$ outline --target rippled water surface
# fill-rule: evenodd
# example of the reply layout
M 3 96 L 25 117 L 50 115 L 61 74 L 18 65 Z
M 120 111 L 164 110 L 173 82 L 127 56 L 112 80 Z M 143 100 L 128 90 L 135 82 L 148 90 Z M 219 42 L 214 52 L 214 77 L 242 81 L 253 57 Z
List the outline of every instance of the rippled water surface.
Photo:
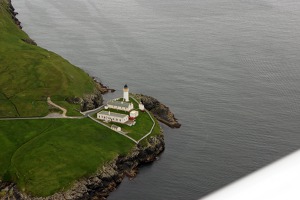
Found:
M 125 180 L 116 191 L 112 193 L 109 199 L 144 199 L 148 200 L 183 199 L 196 199 L 225 185 L 299 148 L 300 144 L 300 109 L 299 105 L 300 91 L 300 2 L 295 0 L 254 0 L 250 1 L 242 0 L 125 0 L 12 0 L 25 30 L 39 45 L 60 54 L 71 62 L 97 77 L 112 88 L 121 89 L 126 82 L 132 92 L 148 94 L 157 98 L 170 107 L 182 124 L 182 128 L 174 130 L 163 126 L 165 131 L 166 150 L 157 162 L 141 169 L 139 174 L 133 181 Z

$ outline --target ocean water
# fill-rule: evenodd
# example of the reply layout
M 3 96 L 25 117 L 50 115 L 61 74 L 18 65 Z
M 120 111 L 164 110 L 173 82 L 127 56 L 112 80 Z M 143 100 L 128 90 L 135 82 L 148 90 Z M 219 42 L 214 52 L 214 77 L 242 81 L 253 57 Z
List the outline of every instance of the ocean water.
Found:
M 157 98 L 162 102 L 168 105 L 182 124 L 181 129 L 171 129 L 163 125 L 165 134 L 166 150 L 155 163 L 143 167 L 136 178 L 130 181 L 126 179 L 115 192 L 111 193 L 110 200 L 124 199 L 135 200 L 197 199 L 254 171 L 300 148 L 300 50 L 300 2 L 296 0 L 211 0 L 207 1 L 201 0 L 112 0 L 108 1 L 100 0 L 12 0 L 25 30 L 39 45 L 57 53 L 101 80 L 112 88 L 118 89 L 114 95 L 121 95 L 122 86 L 127 82 L 131 92 L 147 94 Z

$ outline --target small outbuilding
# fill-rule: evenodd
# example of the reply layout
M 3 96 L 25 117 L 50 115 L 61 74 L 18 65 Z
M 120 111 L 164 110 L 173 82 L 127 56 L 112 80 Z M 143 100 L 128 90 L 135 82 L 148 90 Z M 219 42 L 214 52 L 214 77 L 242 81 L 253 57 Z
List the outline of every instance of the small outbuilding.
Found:
M 136 110 L 134 110 L 130 112 L 130 119 L 135 119 L 137 116 L 138 118 L 139 112 Z
M 113 130 L 119 132 L 121 131 L 121 127 L 114 125 L 112 125 L 111 128 Z
M 139 103 L 139 108 L 141 111 L 145 111 L 145 108 L 142 102 Z

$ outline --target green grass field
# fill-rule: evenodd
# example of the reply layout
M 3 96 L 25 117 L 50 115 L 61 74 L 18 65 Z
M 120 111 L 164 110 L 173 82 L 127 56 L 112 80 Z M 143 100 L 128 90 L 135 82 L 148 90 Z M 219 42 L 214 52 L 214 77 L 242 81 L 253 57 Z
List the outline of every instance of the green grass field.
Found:
M 38 196 L 47 196 L 62 189 L 66 189 L 71 186 L 74 181 L 82 177 L 92 175 L 101 166 L 114 158 L 118 155 L 125 155 L 133 148 L 134 143 L 109 129 L 96 123 L 89 119 L 44 119 L 42 120 L 26 120 L 0 121 L 0 139 L 1 143 L 0 148 L 0 175 L 4 180 L 16 182 L 21 191 Z
M 67 114 L 65 115 L 70 116 L 82 116 L 82 114 L 80 112 L 80 105 L 76 104 L 71 104 L 65 101 L 52 101 L 56 104 L 66 109 L 67 109 Z
M 129 126 L 125 124 L 123 124 L 111 122 L 108 124 L 114 124 L 122 128 L 122 131 L 128 133 L 126 134 L 136 140 L 138 140 L 148 133 L 151 130 L 153 123 L 151 119 L 147 113 L 145 112 L 139 112 L 139 115 L 136 120 L 136 124 L 133 126 Z
M 42 116 L 46 115 L 48 111 L 48 107 L 46 103 L 46 96 L 52 96 L 59 97 L 60 100 L 65 100 L 66 97 L 81 96 L 85 94 L 93 92 L 95 85 L 92 79 L 84 71 L 79 68 L 74 66 L 58 55 L 37 46 L 26 43 L 22 39 L 29 39 L 28 35 L 17 27 L 13 21 L 8 9 L 7 0 L 0 0 L 0 84 L 0 101 L 1 105 L 0 110 L 0 117 L 36 116 Z

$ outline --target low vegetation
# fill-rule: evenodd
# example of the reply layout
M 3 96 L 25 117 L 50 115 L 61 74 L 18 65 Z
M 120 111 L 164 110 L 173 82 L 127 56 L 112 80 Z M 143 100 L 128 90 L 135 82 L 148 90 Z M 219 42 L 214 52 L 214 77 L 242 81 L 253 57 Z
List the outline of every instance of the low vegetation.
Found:
M 0 139 L 1 143 L 0 148 L 0 176 L 6 181 L 14 181 L 19 187 L 21 191 L 38 196 L 47 196 L 62 189 L 66 189 L 71 186 L 74 181 L 82 177 L 91 175 L 102 165 L 118 156 L 127 154 L 134 146 L 133 142 L 105 127 L 99 125 L 91 120 L 87 119 L 59 119 L 25 120 L 0 121 Z
M 82 116 L 82 114 L 80 112 L 80 105 L 78 104 L 71 104 L 65 101 L 52 101 L 56 104 L 59 105 L 64 108 L 67 109 L 67 114 L 65 115 L 70 116 Z
M 39 116 L 45 116 L 48 112 L 48 107 L 46 101 L 47 96 L 54 96 L 62 101 L 69 96 L 81 96 L 84 94 L 93 92 L 95 85 L 92 79 L 84 72 L 79 68 L 74 66 L 58 55 L 54 53 L 27 42 L 31 38 L 15 24 L 9 11 L 8 0 L 0 0 L 0 66 L 0 117 Z

